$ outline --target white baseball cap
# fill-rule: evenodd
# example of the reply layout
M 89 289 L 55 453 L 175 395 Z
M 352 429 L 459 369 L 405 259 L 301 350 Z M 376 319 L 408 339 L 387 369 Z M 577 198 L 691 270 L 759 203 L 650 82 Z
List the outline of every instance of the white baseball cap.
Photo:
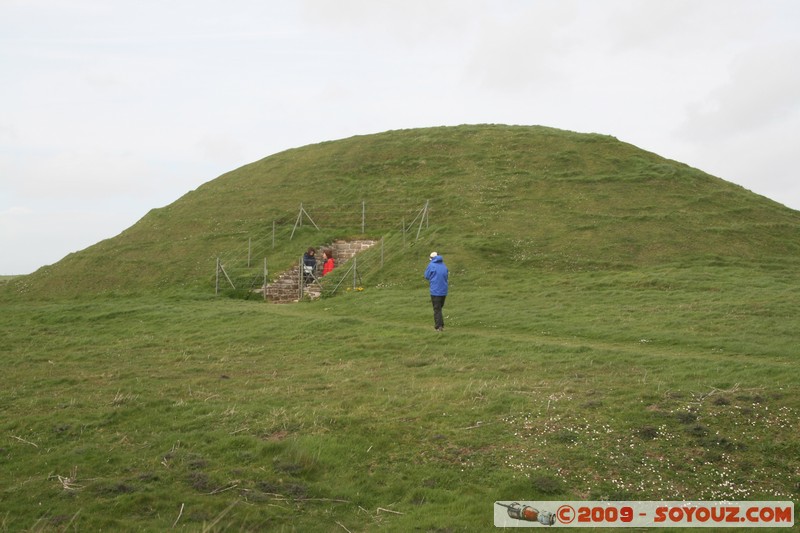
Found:
M 430 257 L 431 259 L 437 256 L 438 254 L 438 253 L 434 251 L 435 252 L 431 252 Z

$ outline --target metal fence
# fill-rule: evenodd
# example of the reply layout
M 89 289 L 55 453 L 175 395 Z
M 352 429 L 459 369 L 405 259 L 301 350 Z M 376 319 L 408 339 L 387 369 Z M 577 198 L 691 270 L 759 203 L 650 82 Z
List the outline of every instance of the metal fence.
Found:
M 344 265 L 346 272 L 338 272 L 336 277 L 347 275 L 348 279 L 341 278 L 335 285 L 328 280 L 323 285 L 323 294 L 331 294 L 344 287 L 357 290 L 362 276 L 367 272 L 382 267 L 387 253 L 399 252 L 410 241 L 418 240 L 423 231 L 429 228 L 430 202 L 426 200 L 422 205 L 380 204 L 368 204 L 364 202 L 348 205 L 300 204 L 296 213 L 276 217 L 264 232 L 254 235 L 243 235 L 242 246 L 217 256 L 214 279 L 216 293 L 233 292 L 247 299 L 259 294 L 266 299 L 264 288 L 287 270 L 286 265 L 297 262 L 294 258 L 287 260 L 285 253 L 276 255 L 276 249 L 292 241 L 301 234 L 307 240 L 336 233 L 349 234 L 360 231 L 362 235 L 382 236 L 377 251 L 362 252 L 364 260 L 355 258 Z M 277 273 L 269 261 L 276 256 L 282 266 Z M 321 248 L 332 243 L 314 241 Z M 384 239 L 388 235 L 393 235 L 391 239 Z

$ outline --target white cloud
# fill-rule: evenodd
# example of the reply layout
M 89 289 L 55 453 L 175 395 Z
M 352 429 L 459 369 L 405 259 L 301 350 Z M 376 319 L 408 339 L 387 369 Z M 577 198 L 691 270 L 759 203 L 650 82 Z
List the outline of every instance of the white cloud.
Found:
M 710 91 L 706 98 L 687 104 L 687 120 L 680 131 L 692 140 L 700 141 L 716 136 L 748 135 L 777 121 L 798 121 L 800 109 L 800 70 L 787 67 L 800 59 L 800 39 L 793 41 L 772 44 L 748 50 L 735 58 L 729 68 L 729 78 L 722 84 Z
M 153 195 L 153 184 L 150 180 L 155 173 L 154 169 L 141 160 L 128 154 L 115 154 L 87 151 L 82 152 L 71 151 L 35 158 L 21 163 L 22 171 L 8 184 L 16 194 L 29 198 L 58 198 L 70 203 L 80 199 L 92 201 L 109 196 L 140 196 L 144 198 Z
M 0 217 L 9 217 L 9 219 L 16 217 L 21 217 L 35 213 L 32 209 L 24 206 L 11 206 L 5 210 L 0 213 Z
M 129 226 L 138 220 L 119 213 L 104 211 L 75 211 L 54 209 L 47 211 L 21 206 L 16 206 L 0 211 L 0 240 L 3 244 L 4 251 L 0 265 L 0 274 L 5 275 L 29 274 L 43 265 L 55 263 L 69 253 L 76 252 L 113 235 L 108 233 L 108 228 L 123 228 Z

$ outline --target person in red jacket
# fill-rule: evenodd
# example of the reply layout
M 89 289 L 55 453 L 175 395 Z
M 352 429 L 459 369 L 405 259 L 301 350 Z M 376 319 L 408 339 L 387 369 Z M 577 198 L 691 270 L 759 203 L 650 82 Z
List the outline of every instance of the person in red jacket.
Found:
M 324 262 L 323 267 L 322 276 L 324 276 L 332 271 L 335 267 L 335 263 L 330 250 L 323 250 L 323 260 Z

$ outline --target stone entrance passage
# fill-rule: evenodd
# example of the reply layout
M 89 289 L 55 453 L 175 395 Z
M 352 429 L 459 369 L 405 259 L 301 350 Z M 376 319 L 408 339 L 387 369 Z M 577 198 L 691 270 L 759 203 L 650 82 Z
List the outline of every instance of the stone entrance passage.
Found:
M 282 273 L 274 282 L 266 285 L 266 300 L 275 303 L 290 303 L 301 300 L 300 289 L 300 264 Z M 375 245 L 380 241 L 372 240 L 337 240 L 330 244 L 318 247 L 318 256 L 321 260 L 321 250 L 331 249 L 336 265 L 336 269 L 341 268 L 355 255 Z M 316 281 L 308 284 L 304 284 L 302 296 L 314 299 L 319 298 L 321 294 L 321 286 Z M 318 266 L 321 273 L 321 262 Z

